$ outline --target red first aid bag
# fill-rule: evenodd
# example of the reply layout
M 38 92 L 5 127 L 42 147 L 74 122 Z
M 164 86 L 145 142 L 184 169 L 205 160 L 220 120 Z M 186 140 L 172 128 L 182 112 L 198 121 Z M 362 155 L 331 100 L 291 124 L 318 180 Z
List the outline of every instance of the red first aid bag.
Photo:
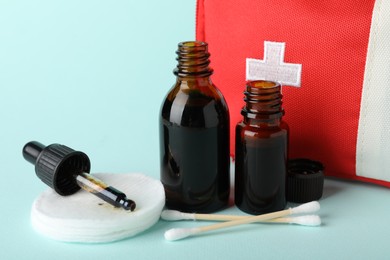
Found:
M 214 70 L 213 81 L 226 98 L 229 107 L 231 119 L 231 151 L 234 155 L 234 130 L 236 123 L 242 119 L 240 112 L 243 105 L 243 93 L 246 80 L 266 79 L 283 83 L 283 106 L 285 110 L 284 120 L 290 125 L 289 158 L 304 157 L 320 161 L 325 165 L 327 175 L 370 182 L 390 187 L 390 1 L 380 0 L 309 1 L 305 0 L 197 0 L 196 39 L 208 42 L 211 55 L 211 66 Z

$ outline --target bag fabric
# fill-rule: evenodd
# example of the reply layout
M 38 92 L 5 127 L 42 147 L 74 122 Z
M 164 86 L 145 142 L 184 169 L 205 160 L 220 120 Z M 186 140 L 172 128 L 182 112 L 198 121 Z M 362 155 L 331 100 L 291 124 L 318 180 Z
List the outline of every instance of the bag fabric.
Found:
M 208 42 L 211 55 L 211 65 L 214 69 L 213 81 L 226 98 L 229 107 L 231 119 L 231 152 L 234 156 L 234 142 L 235 126 L 242 118 L 240 111 L 244 104 L 243 95 L 246 80 L 261 79 L 280 81 L 283 85 L 283 106 L 285 110 L 284 120 L 290 125 L 289 158 L 304 157 L 321 161 L 325 166 L 327 175 L 365 181 L 390 187 L 390 0 L 365 0 L 358 3 L 354 0 L 335 1 L 279 0 L 197 0 L 196 35 L 197 40 Z M 287 86 L 302 86 L 297 88 Z

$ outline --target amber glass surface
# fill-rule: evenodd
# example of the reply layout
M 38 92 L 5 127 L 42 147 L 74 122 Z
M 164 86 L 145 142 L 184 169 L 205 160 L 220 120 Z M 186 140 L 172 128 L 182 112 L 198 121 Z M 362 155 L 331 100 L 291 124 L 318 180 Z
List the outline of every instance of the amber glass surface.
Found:
M 206 43 L 198 42 L 179 43 L 178 53 L 178 65 L 174 72 L 177 77 L 176 82 L 163 102 L 160 117 L 160 146 L 161 180 L 164 186 L 166 194 L 166 206 L 173 209 L 190 212 L 212 212 L 227 206 L 230 186 L 229 175 L 229 117 L 227 105 L 221 93 L 212 83 L 209 76 L 213 73 L 210 68 Z
M 286 204 L 285 192 L 286 172 L 288 140 L 288 125 L 281 120 L 283 113 L 280 89 L 280 85 L 276 83 L 267 81 L 257 81 L 253 82 L 248 82 L 245 93 L 244 91 L 246 104 L 242 111 L 243 121 L 237 124 L 236 129 L 235 186 L 235 203 L 242 210 L 251 214 L 261 214 L 284 209 Z

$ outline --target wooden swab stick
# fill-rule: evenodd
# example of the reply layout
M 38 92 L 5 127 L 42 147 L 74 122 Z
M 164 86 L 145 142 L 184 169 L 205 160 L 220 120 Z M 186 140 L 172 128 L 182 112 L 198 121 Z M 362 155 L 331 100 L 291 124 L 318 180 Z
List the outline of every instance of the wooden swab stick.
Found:
M 177 228 L 171 229 L 166 231 L 164 235 L 166 239 L 172 241 L 181 239 L 190 236 L 201 233 L 235 226 L 239 225 L 252 223 L 254 222 L 268 220 L 282 217 L 294 214 L 311 213 L 319 210 L 321 205 L 316 201 L 306 203 L 294 208 L 290 208 L 285 210 L 280 211 L 261 215 L 246 217 L 246 218 L 229 221 L 202 227 L 192 228 Z
M 190 220 L 196 220 L 219 221 L 228 221 L 246 218 L 249 216 L 228 215 L 212 214 L 186 213 L 174 210 L 163 210 L 161 216 L 162 219 L 167 221 Z M 306 215 L 306 216 L 290 217 L 279 218 L 261 221 L 256 221 L 259 223 L 284 223 L 301 225 L 312 226 L 317 226 L 321 224 L 321 221 L 318 215 Z

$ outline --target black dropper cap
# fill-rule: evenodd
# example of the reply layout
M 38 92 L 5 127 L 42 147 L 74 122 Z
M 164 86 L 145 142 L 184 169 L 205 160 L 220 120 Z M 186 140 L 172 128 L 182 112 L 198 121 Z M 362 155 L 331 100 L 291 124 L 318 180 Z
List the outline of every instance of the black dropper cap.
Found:
M 52 144 L 47 146 L 35 141 L 33 141 L 26 144 L 23 148 L 23 156 L 26 160 L 35 165 L 35 171 L 37 176 L 46 184 L 55 190 L 59 194 L 64 196 L 73 194 L 80 189 L 74 177 L 74 176 L 83 172 L 90 173 L 90 161 L 88 157 L 84 152 L 76 151 L 66 146 L 58 144 Z

